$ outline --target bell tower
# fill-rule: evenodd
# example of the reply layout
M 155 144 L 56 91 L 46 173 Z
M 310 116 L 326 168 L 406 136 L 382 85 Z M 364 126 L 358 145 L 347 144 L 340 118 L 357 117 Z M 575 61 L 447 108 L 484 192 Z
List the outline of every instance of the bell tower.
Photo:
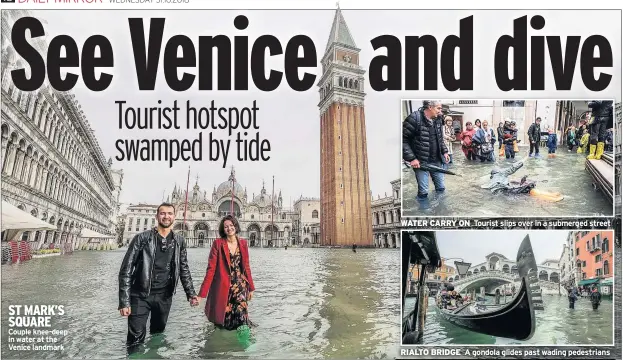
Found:
M 353 39 L 339 7 L 336 11 L 324 55 L 321 61 L 323 72 L 318 85 L 320 98 L 319 106 L 320 112 L 321 192 L 321 205 L 320 244 L 326 246 L 348 246 L 354 243 L 365 246 L 373 245 L 371 206 L 364 106 L 364 77 L 365 71 L 360 65 L 359 49 Z

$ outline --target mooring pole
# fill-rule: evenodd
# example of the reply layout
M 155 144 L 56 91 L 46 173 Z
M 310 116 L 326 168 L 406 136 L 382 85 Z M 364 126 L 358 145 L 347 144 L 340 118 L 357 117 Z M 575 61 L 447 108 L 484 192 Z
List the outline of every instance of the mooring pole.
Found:
M 417 316 L 418 332 L 417 338 L 418 342 L 422 337 L 424 332 L 425 324 L 425 316 L 427 308 L 425 303 L 425 299 L 427 300 L 428 295 L 426 283 L 426 264 L 421 264 L 420 270 L 418 288 Z

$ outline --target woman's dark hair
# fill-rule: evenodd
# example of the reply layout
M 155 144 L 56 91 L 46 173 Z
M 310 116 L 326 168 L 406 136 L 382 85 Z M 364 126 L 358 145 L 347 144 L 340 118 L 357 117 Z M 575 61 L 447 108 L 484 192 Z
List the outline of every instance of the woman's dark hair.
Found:
M 476 123 L 481 123 L 481 120 L 480 119 L 476 119 L 475 122 Z
M 224 222 L 228 220 L 231 221 L 234 226 L 236 230 L 236 234 L 239 234 L 241 230 L 238 222 L 234 216 L 232 215 L 226 215 L 221 221 L 218 229 L 220 238 L 225 239 L 227 238 L 224 227 Z

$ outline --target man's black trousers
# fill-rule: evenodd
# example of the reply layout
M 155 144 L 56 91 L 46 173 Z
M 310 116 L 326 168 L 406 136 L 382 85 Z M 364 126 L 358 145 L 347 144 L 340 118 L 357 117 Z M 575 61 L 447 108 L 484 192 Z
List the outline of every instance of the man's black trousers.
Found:
M 160 333 L 164 331 L 166 326 L 172 302 L 172 295 L 170 291 L 165 293 L 151 294 L 146 298 L 131 296 L 131 313 L 128 318 L 128 323 L 127 346 L 134 346 L 144 342 L 146 334 L 146 327 L 148 318 L 151 312 L 150 327 L 150 334 Z

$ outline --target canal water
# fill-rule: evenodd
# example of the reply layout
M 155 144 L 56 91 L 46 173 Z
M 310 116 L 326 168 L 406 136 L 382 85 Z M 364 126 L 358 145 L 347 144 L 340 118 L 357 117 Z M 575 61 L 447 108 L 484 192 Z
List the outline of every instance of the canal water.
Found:
M 174 299 L 165 334 L 148 337 L 145 348 L 131 358 L 327 358 L 396 358 L 400 342 L 400 280 L 399 249 L 358 249 L 357 253 L 344 249 L 253 249 L 249 252 L 256 290 L 250 305 L 250 319 L 259 326 L 252 329 L 250 336 L 240 336 L 233 332 L 215 329 L 204 316 L 203 306 L 190 308 L 180 284 Z M 49 304 L 65 304 L 66 314 L 53 321 L 54 329 L 66 329 L 70 332 L 62 341 L 64 352 L 9 352 L 7 340 L 2 342 L 2 354 L 8 358 L 58 358 L 63 357 L 124 358 L 127 319 L 120 316 L 118 310 L 118 273 L 125 249 L 109 252 L 77 252 L 72 255 L 35 259 L 26 263 L 2 266 L 2 338 L 7 339 L 8 306 L 18 304 L 32 305 Z M 209 249 L 189 249 L 188 254 L 195 290 L 199 290 L 206 269 Z
M 568 309 L 568 301 L 566 296 L 552 295 L 543 295 L 545 311 L 535 311 L 536 321 L 535 333 L 532 338 L 526 341 L 520 341 L 481 334 L 460 328 L 447 322 L 438 316 L 435 310 L 434 298 L 429 298 L 425 330 L 422 340 L 424 344 L 452 344 L 475 345 L 484 344 L 507 345 L 525 344 L 538 345 L 604 345 L 613 343 L 613 300 L 604 298 L 597 312 L 593 310 L 589 298 L 579 298 L 575 305 L 575 309 Z M 405 314 L 409 313 L 415 305 L 415 298 L 407 298 L 405 304 Z M 512 326 L 512 324 L 501 324 L 501 326 Z
M 475 161 L 467 161 L 459 147 L 455 145 L 454 149 L 453 162 L 449 167 L 450 170 L 462 175 L 462 177 L 445 175 L 446 193 L 440 196 L 435 193 L 431 180 L 428 201 L 416 201 L 417 183 L 412 169 L 403 165 L 402 173 L 403 189 L 403 216 L 457 216 L 497 217 L 520 216 L 524 217 L 543 216 L 555 217 L 562 216 L 612 216 L 614 207 L 601 192 L 593 188 L 591 177 L 585 169 L 585 154 L 570 153 L 563 147 L 558 148 L 555 159 L 547 159 L 547 148 L 540 148 L 542 159 L 528 158 L 524 161 L 524 166 L 510 177 L 518 181 L 525 174 L 530 179 L 537 181 L 537 189 L 560 192 L 565 198 L 558 202 L 550 202 L 525 195 L 492 195 L 489 190 L 481 189 L 480 186 L 487 183 L 492 169 L 497 166 L 503 168 L 509 167 L 513 160 L 497 157 L 495 163 Z M 520 154 L 516 155 L 515 162 L 528 156 L 527 147 L 520 147 Z

